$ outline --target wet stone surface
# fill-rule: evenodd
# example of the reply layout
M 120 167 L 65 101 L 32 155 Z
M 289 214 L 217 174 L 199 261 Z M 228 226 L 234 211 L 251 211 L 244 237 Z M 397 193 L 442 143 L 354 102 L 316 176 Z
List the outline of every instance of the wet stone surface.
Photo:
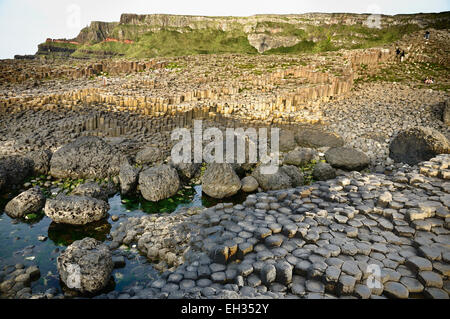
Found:
M 250 194 L 240 203 L 217 203 L 202 196 L 201 189 L 195 186 L 186 201 L 179 201 L 164 213 L 148 214 L 163 209 L 163 203 L 150 203 L 116 195 L 108 200 L 110 208 L 107 219 L 84 226 L 64 226 L 53 222 L 45 216 L 33 221 L 14 220 L 5 214 L 0 217 L 2 269 L 0 273 L 0 288 L 5 298 L 70 298 L 79 296 L 60 283 L 55 260 L 65 248 L 75 240 L 91 236 L 107 244 L 112 254 L 114 267 L 110 281 L 104 290 L 86 297 L 101 298 L 287 298 L 293 296 L 300 298 L 411 298 L 415 297 L 448 298 L 450 241 L 448 199 L 448 184 L 443 173 L 448 168 L 449 156 L 441 155 L 430 161 L 439 171 L 431 176 L 420 174 L 420 170 L 430 163 L 422 163 L 417 166 L 400 168 L 390 175 L 352 172 L 342 173 L 337 178 L 289 189 Z
M 241 205 L 221 204 L 205 209 L 189 210 L 176 216 L 144 217 L 126 220 L 122 226 L 126 234 L 135 237 L 130 241 L 139 243 L 137 249 L 145 255 L 146 247 L 159 247 L 159 259 L 155 267 L 163 271 L 151 286 L 153 292 L 142 297 L 161 298 L 168 296 L 188 298 L 219 298 L 226 294 L 247 298 L 284 298 L 293 295 L 304 298 L 322 297 L 393 298 L 423 297 L 448 298 L 448 261 L 442 259 L 449 254 L 448 208 L 442 200 L 446 180 L 423 176 L 424 182 L 432 187 L 424 188 L 422 184 L 399 183 L 393 181 L 398 175 L 412 176 L 419 168 L 406 168 L 392 175 L 349 173 L 336 179 L 291 189 L 252 194 Z M 429 230 L 424 230 L 411 221 L 408 214 L 410 210 L 432 210 L 431 215 L 422 219 L 432 224 Z M 353 192 L 331 190 L 343 183 L 354 186 Z M 181 264 L 169 264 L 167 256 L 176 256 Z M 393 202 L 380 201 L 379 197 L 387 198 L 386 192 L 392 195 Z M 339 200 L 330 200 L 328 195 L 333 191 Z M 307 197 L 301 195 L 308 188 L 312 194 Z M 257 208 L 258 203 L 267 204 L 266 209 Z M 177 244 L 164 239 L 169 235 Z M 365 197 L 368 188 L 372 194 L 370 198 Z M 99 297 L 113 297 L 110 293 Z M 345 221 L 335 217 L 346 216 Z M 425 205 L 423 200 L 434 203 Z

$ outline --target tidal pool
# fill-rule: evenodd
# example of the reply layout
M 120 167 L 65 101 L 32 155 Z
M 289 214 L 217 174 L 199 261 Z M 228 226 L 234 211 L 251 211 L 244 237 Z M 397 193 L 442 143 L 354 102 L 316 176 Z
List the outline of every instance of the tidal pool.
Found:
M 8 199 L 0 196 L 0 271 L 6 266 L 13 266 L 20 263 L 26 266 L 37 265 L 41 273 L 39 280 L 32 282 L 31 286 L 33 293 L 43 293 L 50 288 L 62 289 L 56 265 L 56 259 L 63 250 L 74 241 L 88 237 L 92 237 L 106 243 L 110 241 L 110 234 L 120 223 L 123 218 L 144 216 L 148 214 L 169 213 L 175 212 L 184 207 L 210 207 L 222 202 L 242 203 L 246 199 L 246 194 L 240 193 L 224 200 L 213 199 L 202 193 L 201 185 L 186 186 L 176 195 L 171 198 L 154 203 L 146 201 L 141 197 L 122 196 L 117 194 L 109 199 L 110 209 L 107 219 L 84 226 L 73 226 L 54 223 L 51 219 L 44 215 L 33 221 L 11 219 L 3 210 Z M 113 271 L 114 282 L 106 290 L 114 290 L 121 291 L 140 281 L 147 282 L 158 274 L 146 257 L 139 254 L 136 249 L 131 247 L 122 251 L 126 256 L 126 266 Z M 121 218 L 114 223 L 111 219 L 114 214 Z M 39 240 L 38 237 L 46 237 L 44 241 Z

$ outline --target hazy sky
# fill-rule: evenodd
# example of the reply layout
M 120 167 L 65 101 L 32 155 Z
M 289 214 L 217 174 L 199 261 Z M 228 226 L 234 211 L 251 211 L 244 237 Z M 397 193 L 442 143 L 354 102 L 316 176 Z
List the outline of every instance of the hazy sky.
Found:
M 73 38 L 78 34 L 81 28 L 87 25 L 92 21 L 118 21 L 121 13 L 157 13 L 226 16 L 245 16 L 265 13 L 288 14 L 314 12 L 339 12 L 395 14 L 404 13 L 435 12 L 450 11 L 450 0 L 424 0 L 420 1 L 408 0 L 372 0 L 368 1 L 360 0 L 356 1 L 344 0 L 254 0 L 221 0 L 217 1 L 209 0 L 68 0 L 0 0 L 0 36 L 1 40 L 0 53 L 0 58 L 11 58 L 16 54 L 34 54 L 37 50 L 37 45 L 47 38 Z

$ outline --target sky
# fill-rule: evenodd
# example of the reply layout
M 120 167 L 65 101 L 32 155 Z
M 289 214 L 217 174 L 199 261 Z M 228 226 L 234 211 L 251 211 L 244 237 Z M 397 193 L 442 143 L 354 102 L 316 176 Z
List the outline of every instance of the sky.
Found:
M 424 1 L 404 0 L 374 0 L 368 1 L 360 0 L 356 1 L 344 0 L 275 0 L 178 0 L 65 0 L 0 0 L 0 38 L 2 39 L 0 49 L 0 59 L 11 58 L 16 54 L 36 54 L 38 44 L 44 42 L 46 38 L 74 38 L 82 28 L 88 25 L 92 21 L 119 21 L 121 13 L 132 13 L 147 14 L 158 13 L 215 16 L 248 16 L 256 14 L 296 14 L 312 12 L 326 12 L 379 13 L 391 15 L 404 13 L 435 12 L 450 11 L 450 0 L 428 0 Z

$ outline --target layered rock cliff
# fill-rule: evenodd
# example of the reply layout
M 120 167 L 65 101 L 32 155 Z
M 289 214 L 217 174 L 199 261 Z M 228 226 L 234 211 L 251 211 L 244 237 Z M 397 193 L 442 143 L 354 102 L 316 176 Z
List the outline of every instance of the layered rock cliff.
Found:
M 115 27 L 120 24 L 116 22 L 110 22 L 92 21 L 89 27 L 85 27 L 74 40 L 81 43 L 96 43 L 106 40 L 113 31 Z
M 55 54 L 78 57 L 93 55 L 112 55 L 136 57 L 149 57 L 165 55 L 184 55 L 200 53 L 269 53 L 275 49 L 274 53 L 310 51 L 325 51 L 343 48 L 349 49 L 374 46 L 397 40 L 406 33 L 430 27 L 441 29 L 450 29 L 450 12 L 445 13 L 389 16 L 372 16 L 368 14 L 328 14 L 316 13 L 293 15 L 256 15 L 248 17 L 215 17 L 157 14 L 142 15 L 134 14 L 122 14 L 119 22 L 105 22 L 95 21 L 81 31 L 79 35 L 70 41 L 78 43 L 75 47 L 64 47 L 48 41 L 40 45 L 37 55 Z

